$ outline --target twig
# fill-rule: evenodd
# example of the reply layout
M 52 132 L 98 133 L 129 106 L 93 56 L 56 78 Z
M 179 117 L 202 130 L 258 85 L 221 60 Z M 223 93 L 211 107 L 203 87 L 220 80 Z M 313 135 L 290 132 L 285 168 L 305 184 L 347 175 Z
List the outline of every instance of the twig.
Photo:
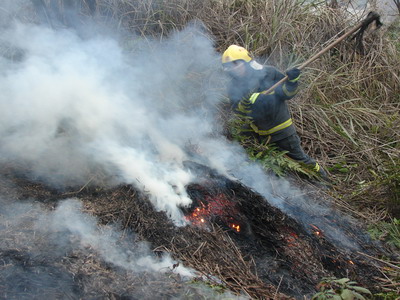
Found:
M 206 242 L 202 242 L 198 248 L 193 252 L 192 256 L 194 256 L 199 250 L 200 252 L 200 248 L 201 249 L 208 243 Z
M 357 253 L 365 256 L 369 258 L 371 258 L 375 260 L 385 264 L 389 266 L 398 270 L 400 270 L 400 267 L 397 266 L 393 264 L 377 258 L 361 252 L 357 251 Z
M 93 179 L 97 176 L 95 175 L 91 177 L 85 185 L 81 187 L 82 188 L 77 191 L 65 193 L 62 195 L 67 195 L 76 194 L 80 193 L 84 188 L 85 190 L 85 186 L 86 188 L 92 180 L 93 182 Z
M 273 299 L 278 299 L 275 297 L 277 297 L 280 286 L 283 280 L 283 277 L 285 276 L 281 276 L 280 280 L 278 285 Z

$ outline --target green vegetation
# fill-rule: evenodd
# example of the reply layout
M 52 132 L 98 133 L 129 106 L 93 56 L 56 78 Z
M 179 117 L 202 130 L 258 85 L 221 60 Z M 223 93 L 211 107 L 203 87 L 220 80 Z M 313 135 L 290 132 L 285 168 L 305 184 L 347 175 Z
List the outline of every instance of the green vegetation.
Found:
M 235 116 L 229 121 L 229 131 L 232 139 L 238 142 L 243 146 L 251 160 L 261 163 L 265 170 L 279 176 L 285 176 L 289 172 L 295 172 L 298 174 L 304 175 L 308 178 L 318 177 L 318 174 L 310 168 L 303 164 L 292 159 L 285 155 L 286 151 L 280 151 L 273 145 L 268 143 L 268 140 L 262 143 L 259 142 L 254 138 L 243 133 L 243 130 L 246 126 L 246 119 Z
M 358 300 L 370 299 L 372 295 L 368 289 L 356 285 L 358 282 L 351 281 L 347 278 L 338 279 L 334 278 L 325 278 L 320 282 L 319 287 L 320 292 L 319 292 L 312 297 L 312 300 L 323 300 L 327 299 L 342 300 L 349 300 L 360 299 Z
M 370 225 L 369 228 L 369 232 L 372 238 L 379 240 L 384 241 L 388 244 L 394 248 L 398 250 L 400 249 L 400 219 L 398 219 L 394 218 L 391 222 L 379 222 L 375 224 Z

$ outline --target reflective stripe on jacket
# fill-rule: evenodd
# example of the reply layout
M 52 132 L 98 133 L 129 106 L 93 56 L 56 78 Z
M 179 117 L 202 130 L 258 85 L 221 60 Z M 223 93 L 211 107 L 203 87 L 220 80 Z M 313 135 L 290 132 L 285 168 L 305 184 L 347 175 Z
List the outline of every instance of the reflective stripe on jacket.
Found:
M 250 97 L 242 99 L 238 104 L 236 109 L 239 114 L 246 117 L 249 122 L 249 129 L 243 129 L 243 131 L 253 131 L 262 136 L 271 136 L 271 142 L 282 139 L 294 133 L 295 133 L 293 122 L 286 105 L 285 100 L 281 100 L 279 96 L 274 91 L 267 95 L 260 93 L 252 93 Z

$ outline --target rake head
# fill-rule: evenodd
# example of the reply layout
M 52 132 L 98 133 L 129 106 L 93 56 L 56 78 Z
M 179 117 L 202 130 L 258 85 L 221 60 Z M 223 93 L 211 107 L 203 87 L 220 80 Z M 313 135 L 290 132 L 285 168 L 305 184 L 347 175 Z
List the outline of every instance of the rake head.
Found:
M 363 54 L 365 53 L 365 49 L 363 43 L 363 37 L 365 32 L 370 25 L 370 24 L 375 23 L 376 28 L 380 28 L 383 24 L 380 20 L 380 16 L 378 13 L 371 11 L 367 16 L 365 20 L 361 23 L 361 25 L 359 29 L 354 35 L 351 39 L 355 39 L 356 46 L 355 44 L 355 46 L 359 53 Z

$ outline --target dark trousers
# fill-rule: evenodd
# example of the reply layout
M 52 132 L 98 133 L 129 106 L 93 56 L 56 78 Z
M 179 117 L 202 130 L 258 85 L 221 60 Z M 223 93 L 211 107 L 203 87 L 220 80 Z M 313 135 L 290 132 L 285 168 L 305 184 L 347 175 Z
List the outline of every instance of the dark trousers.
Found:
M 295 133 L 283 139 L 276 141 L 270 143 L 274 145 L 281 151 L 287 151 L 287 156 L 297 161 L 299 161 L 307 165 L 312 169 L 320 174 L 322 178 L 326 179 L 329 177 L 325 171 L 315 160 L 305 153 L 301 145 L 300 137 Z M 252 137 L 259 141 L 260 143 L 264 143 L 268 140 L 268 136 L 259 135 L 259 134 L 249 129 L 242 132 L 242 135 L 248 137 Z
M 306 154 L 302 148 L 299 136 L 296 134 L 294 134 L 290 136 L 281 140 L 272 143 L 275 145 L 282 151 L 288 151 L 287 155 L 291 158 L 295 160 L 300 161 L 308 165 L 310 165 L 314 167 L 316 163 L 316 161 Z
M 301 146 L 301 142 L 299 137 L 297 134 L 293 134 L 293 135 L 278 141 L 272 143 L 277 146 L 281 151 L 285 151 L 289 152 L 286 155 L 295 160 L 302 162 L 307 165 L 309 165 L 313 169 L 319 173 L 323 178 L 327 178 L 327 174 L 323 168 L 319 166 L 315 160 L 305 153 Z

